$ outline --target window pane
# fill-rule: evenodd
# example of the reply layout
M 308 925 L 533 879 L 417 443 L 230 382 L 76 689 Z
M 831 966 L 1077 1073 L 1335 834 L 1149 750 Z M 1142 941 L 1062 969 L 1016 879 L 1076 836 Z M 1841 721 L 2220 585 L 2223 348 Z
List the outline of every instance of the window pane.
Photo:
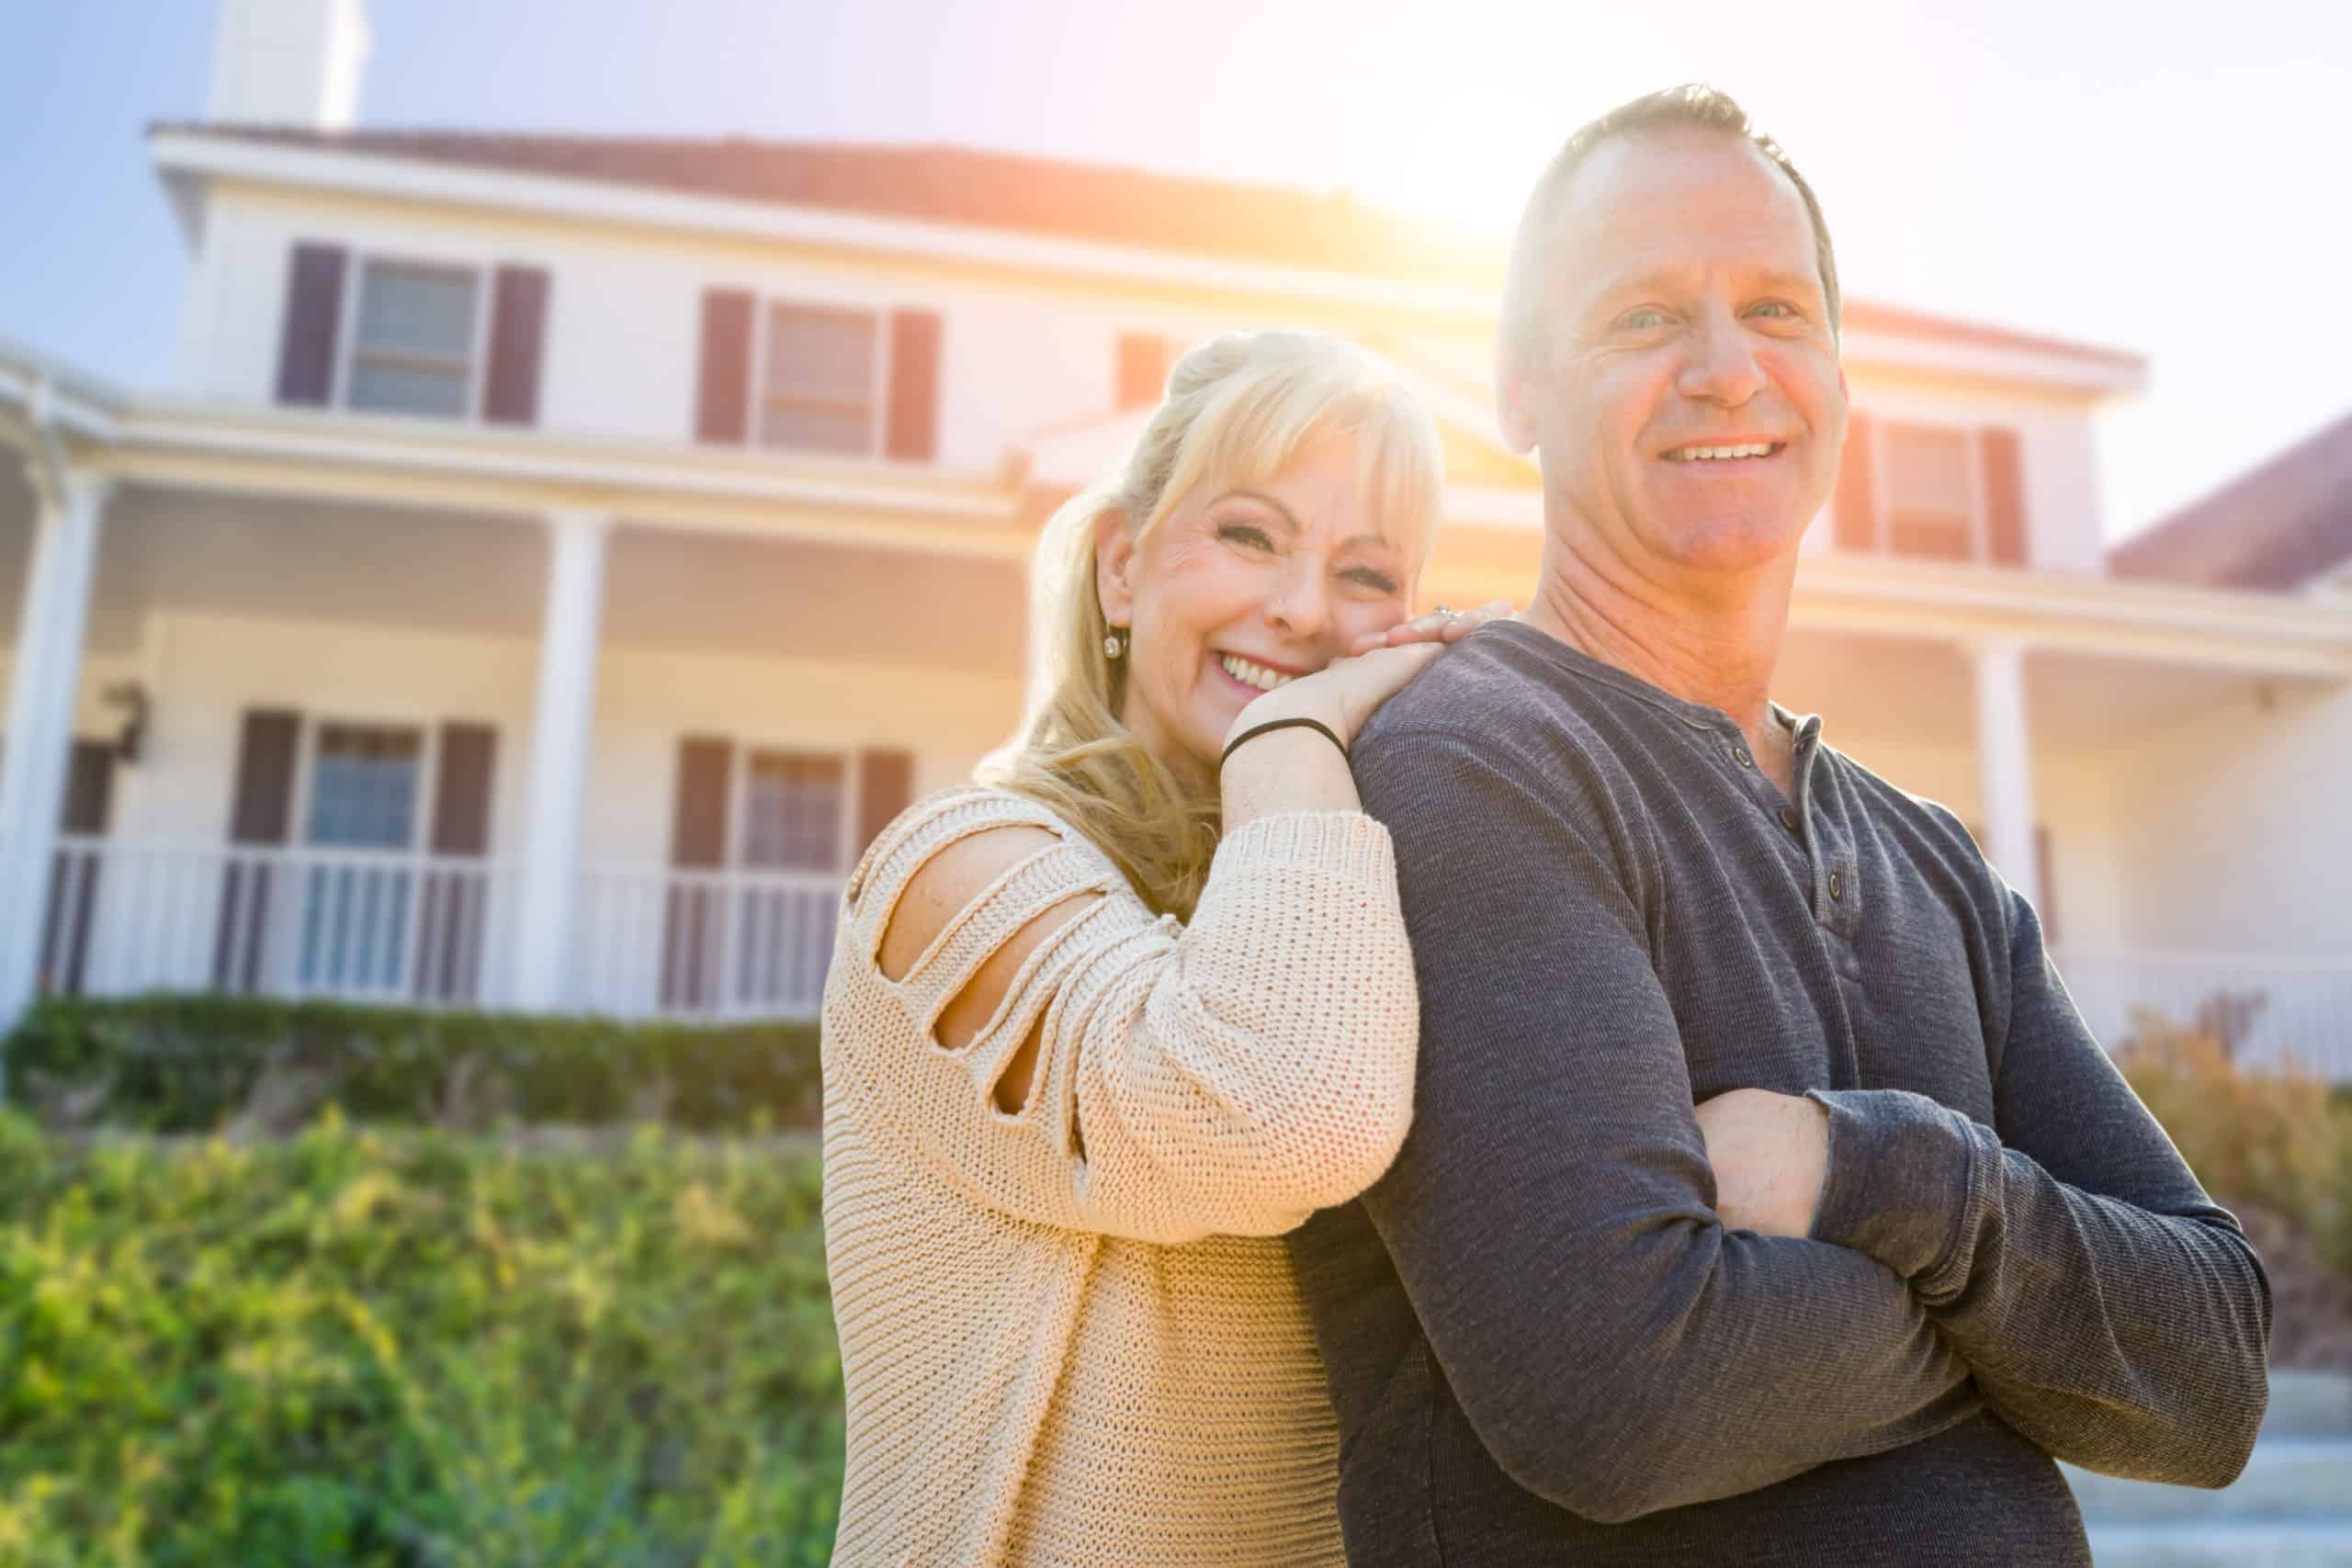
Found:
M 844 763 L 842 758 L 776 752 L 754 752 L 749 760 L 745 825 L 741 863 L 745 867 L 817 872 L 839 872 L 846 785 Z
M 845 412 L 803 407 L 772 405 L 763 410 L 760 438 L 765 446 L 795 450 L 859 455 L 870 451 L 872 417 L 865 412 Z
M 1973 509 L 1970 483 L 1971 444 L 1964 431 L 1890 424 L 1884 434 L 1886 500 L 1890 547 L 1906 554 L 1905 536 L 1925 547 L 1917 552 L 1943 557 L 1957 553 L 1962 559 L 1973 553 Z
M 413 843 L 422 763 L 422 732 L 412 729 L 328 724 L 322 728 L 309 804 L 306 840 L 313 845 L 371 849 L 405 849 Z
M 766 390 L 797 400 L 858 405 L 872 404 L 877 318 L 867 312 L 778 304 L 770 307 Z
M 461 417 L 467 412 L 469 377 L 462 368 L 438 369 L 402 364 L 385 364 L 355 355 L 346 400 L 351 409 Z
M 469 270 L 371 262 L 365 267 L 358 310 L 356 346 L 466 359 L 470 355 L 473 336 L 475 277 Z

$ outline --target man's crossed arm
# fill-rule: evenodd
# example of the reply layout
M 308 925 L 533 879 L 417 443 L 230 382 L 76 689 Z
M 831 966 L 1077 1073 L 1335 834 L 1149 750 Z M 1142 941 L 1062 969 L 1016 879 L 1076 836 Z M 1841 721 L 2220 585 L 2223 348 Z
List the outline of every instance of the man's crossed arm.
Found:
M 1488 1450 L 1521 1486 L 1586 1517 L 1611 1521 L 1756 1489 L 1834 1460 L 1883 1451 L 1948 1427 L 1978 1408 L 1968 1380 L 2024 1434 L 2066 1458 L 2208 1483 L 2244 1461 L 2248 1348 L 2257 1391 L 2267 1306 L 2257 1267 L 2154 1130 L 2087 1139 L 2120 1163 L 2063 1172 L 2114 1196 L 2092 1200 L 1980 1129 L 1965 1136 L 1919 1096 L 1828 1095 L 1834 1134 L 1819 1239 L 1728 1231 L 1720 1222 L 1677 1023 L 1603 830 L 1497 747 L 1428 732 L 1390 737 L 1359 773 L 1366 802 L 1392 828 L 1422 983 L 1423 1055 L 1413 1134 L 1394 1169 L 1364 1200 L 1450 1383 Z M 2051 1075 L 2047 1028 L 2002 1061 L 2002 1102 L 2081 1092 L 2075 1075 Z M 1959 1275 L 1950 1247 L 1920 1243 L 1927 1233 L 1973 1238 Z M 2198 1210 L 2178 1218 L 2138 1206 L 2149 1194 Z M 1894 1182 L 1928 1148 L 1950 1158 Z M 1876 1200 L 1881 1190 L 1908 1218 L 1890 1224 Z M 2220 1407 L 2224 1432 L 2185 1417 Z M 2207 1367 L 2182 1364 L 2201 1345 Z

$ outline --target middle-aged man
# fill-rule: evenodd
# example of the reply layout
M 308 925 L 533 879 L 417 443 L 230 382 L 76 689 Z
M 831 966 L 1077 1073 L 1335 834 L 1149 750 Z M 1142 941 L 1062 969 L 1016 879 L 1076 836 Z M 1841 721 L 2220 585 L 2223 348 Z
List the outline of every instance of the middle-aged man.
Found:
M 1364 806 L 1391 827 L 1420 983 L 1423 1034 L 1414 1128 L 1392 1172 L 1359 1203 L 1317 1215 L 1294 1244 L 1342 1426 L 1340 1506 L 1354 1568 L 1408 1563 L 2086 1564 L 2085 1530 L 2052 1456 L 2119 1474 L 2220 1486 L 2242 1469 L 2267 1403 L 2267 1283 L 2237 1224 L 2205 1194 L 2086 1029 L 2047 960 L 2034 910 L 1991 870 L 1952 815 L 1880 781 L 1769 699 L 1802 534 L 1833 485 L 1846 422 L 1834 256 L 1816 201 L 1786 156 L 1719 93 L 1687 87 L 1634 101 L 1576 134 L 1534 188 L 1513 255 L 1498 355 L 1503 426 L 1542 459 L 1546 524 L 1539 588 L 1522 621 L 1486 626 L 1376 716 L 1354 753 Z

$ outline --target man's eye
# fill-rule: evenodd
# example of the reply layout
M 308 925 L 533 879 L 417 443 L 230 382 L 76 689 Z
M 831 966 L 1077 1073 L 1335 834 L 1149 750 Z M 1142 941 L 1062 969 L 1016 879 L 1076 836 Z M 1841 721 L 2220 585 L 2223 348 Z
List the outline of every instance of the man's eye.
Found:
M 1254 548 L 1270 549 L 1272 546 L 1271 536 L 1263 530 L 1254 525 L 1237 523 L 1227 523 L 1219 525 L 1217 536 L 1221 540 Z
M 1642 331 L 1654 329 L 1663 324 L 1666 320 L 1663 312 L 1652 308 L 1642 308 L 1623 313 L 1618 320 L 1618 326 L 1626 330 Z
M 1769 300 L 1759 302 L 1751 308 L 1750 313 L 1780 319 L 1794 319 L 1797 313 L 1794 308 L 1784 301 Z

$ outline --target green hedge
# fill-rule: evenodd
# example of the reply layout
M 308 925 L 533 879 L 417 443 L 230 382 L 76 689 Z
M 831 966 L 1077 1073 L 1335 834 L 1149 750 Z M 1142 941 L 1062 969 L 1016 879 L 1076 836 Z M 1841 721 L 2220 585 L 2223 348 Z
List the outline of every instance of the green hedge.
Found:
M 62 1138 L 0 1111 L 0 1563 L 211 1568 L 220 1564 L 550 1565 L 822 1563 L 830 1553 L 842 1452 L 838 1357 L 822 1269 L 818 1157 L 806 1138 L 702 1140 L 662 1131 L 484 1138 L 426 1129 L 351 1129 L 334 1113 L 292 1140 Z
M 36 1007 L 5 1044 L 8 1096 L 52 1126 L 118 1125 L 164 1132 L 209 1132 L 243 1117 L 259 1132 L 291 1131 L 332 1101 L 356 1121 L 483 1128 L 503 1120 L 601 1124 L 652 1119 L 699 1131 L 816 1127 L 821 1103 L 815 1024 L 766 1023 L 720 1027 L 621 1023 L 604 1019 L 443 1011 L 206 995 L 159 994 L 127 999 L 48 999 Z

